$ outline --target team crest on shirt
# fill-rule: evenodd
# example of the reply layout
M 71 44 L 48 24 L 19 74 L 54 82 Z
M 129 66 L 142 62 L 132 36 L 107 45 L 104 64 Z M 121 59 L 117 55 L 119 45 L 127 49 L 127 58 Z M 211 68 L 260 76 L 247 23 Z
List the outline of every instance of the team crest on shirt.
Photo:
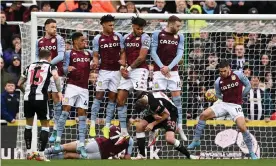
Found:
M 86 55 L 89 55 L 87 51 L 84 51 L 85 56 Z
M 43 40 L 41 40 L 40 43 L 43 43 Z
M 51 38 L 51 43 L 55 43 L 56 39 L 54 37 L 52 40 Z
M 117 36 L 113 36 L 113 37 L 114 40 L 118 40 L 118 37 Z
M 234 75 L 232 75 L 231 78 L 232 80 L 236 80 L 236 76 Z
M 174 38 L 177 39 L 178 39 L 178 35 L 174 35 Z
M 154 84 L 155 88 L 158 88 L 159 87 L 158 83 L 156 83 Z
M 69 102 L 69 98 L 67 97 L 65 97 L 62 102 L 65 104 L 68 104 Z
M 136 37 L 136 40 L 140 40 L 140 37 Z
M 102 85 L 102 81 L 99 81 L 98 84 L 99 87 L 103 86 Z

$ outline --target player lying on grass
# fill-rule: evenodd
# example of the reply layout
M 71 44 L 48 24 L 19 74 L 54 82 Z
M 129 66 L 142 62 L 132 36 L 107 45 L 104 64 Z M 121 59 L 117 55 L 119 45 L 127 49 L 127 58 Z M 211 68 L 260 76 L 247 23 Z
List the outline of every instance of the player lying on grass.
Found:
M 138 112 L 144 111 L 144 118 L 137 123 L 136 124 L 136 131 L 137 143 L 140 154 L 136 159 L 145 159 L 145 131 L 151 131 L 160 128 L 162 128 L 166 130 L 165 136 L 167 143 L 174 146 L 176 150 L 187 156 L 190 160 L 191 158 L 190 154 L 180 141 L 175 138 L 175 134 L 177 122 L 178 115 L 177 108 L 171 100 L 162 92 L 142 92 L 139 96 L 137 101 L 135 105 L 135 110 Z
M 109 140 L 104 137 L 100 137 L 93 139 L 88 139 L 85 148 L 87 155 L 87 159 L 107 159 L 116 155 L 125 150 L 124 160 L 125 159 L 130 159 L 132 151 L 133 145 L 133 139 L 129 136 L 125 141 L 118 145 L 114 145 L 118 140 L 120 136 L 121 129 L 120 128 L 115 126 L 111 126 L 109 130 L 110 130 L 109 135 Z M 45 156 L 46 156 L 50 159 L 81 159 L 82 157 L 77 149 L 79 141 L 75 141 L 65 144 L 61 145 L 61 149 L 57 151 L 52 147 L 45 150 Z
M 238 71 L 232 71 L 229 64 L 228 60 L 222 60 L 218 65 L 220 76 L 215 82 L 215 88 L 217 97 L 223 101 L 218 103 L 217 103 L 212 106 L 208 108 L 201 114 L 196 128 L 194 137 L 192 143 L 188 147 L 188 149 L 193 149 L 198 146 L 200 146 L 200 137 L 202 132 L 206 125 L 206 120 L 211 119 L 217 117 L 225 116 L 226 114 L 230 114 L 230 115 L 236 123 L 239 129 L 242 133 L 244 141 L 249 151 L 250 157 L 253 159 L 258 159 L 253 150 L 252 138 L 251 138 L 250 134 L 247 129 L 244 116 L 241 105 L 244 97 L 246 98 L 249 91 L 250 91 L 251 87 L 250 83 L 248 79 L 242 72 Z M 245 87 L 243 91 L 243 86 Z

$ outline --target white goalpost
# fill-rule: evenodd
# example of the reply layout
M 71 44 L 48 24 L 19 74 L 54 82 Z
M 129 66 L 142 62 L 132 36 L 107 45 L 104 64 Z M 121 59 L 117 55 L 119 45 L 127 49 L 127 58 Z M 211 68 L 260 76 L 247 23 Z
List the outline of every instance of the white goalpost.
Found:
M 205 101 L 203 97 L 206 90 L 213 88 L 215 79 L 219 76 L 215 69 L 219 59 L 231 59 L 236 70 L 249 71 L 245 74 L 251 79 L 253 75 L 258 77 L 264 93 L 269 95 L 270 99 L 260 101 L 265 113 L 252 112 L 253 107 L 250 103 L 242 106 L 247 117 L 252 120 L 247 123 L 250 132 L 253 139 L 255 152 L 262 158 L 276 158 L 276 121 L 265 122 L 263 119 L 269 116 L 275 111 L 276 89 L 276 77 L 275 73 L 276 59 L 276 15 L 216 15 L 208 14 L 204 15 L 190 14 L 139 14 L 139 17 L 143 18 L 147 21 L 147 25 L 143 30 L 149 34 L 156 30 L 160 30 L 166 26 L 166 20 L 172 15 L 178 16 L 183 22 L 183 26 L 180 31 L 185 37 L 185 46 L 183 59 L 179 65 L 179 72 L 182 82 L 182 91 L 183 113 L 187 113 L 188 119 L 187 124 L 183 126 L 184 132 L 188 137 L 188 141 L 184 142 L 185 146 L 191 143 L 197 118 L 203 110 L 212 104 Z M 99 19 L 107 13 L 35 12 L 31 12 L 31 21 L 20 25 L 22 40 L 22 69 L 35 60 L 35 50 L 36 40 L 44 35 L 44 23 L 46 19 L 51 18 L 56 19 L 57 23 L 57 33 L 70 42 L 70 37 L 72 33 L 78 31 L 83 32 L 89 42 L 89 50 L 93 48 L 92 41 L 94 37 L 102 30 Z M 247 158 L 248 151 L 244 144 L 241 134 L 237 129 L 234 123 L 227 117 L 219 119 L 207 121 L 207 126 L 201 139 L 202 143 L 201 148 L 190 152 L 203 158 L 238 158 Z M 157 159 L 178 159 L 184 157 L 167 144 L 162 131 L 155 146 L 150 147 L 147 154 L 148 158 Z M 115 13 L 111 13 L 116 19 L 114 27 L 115 31 L 124 34 L 128 33 L 132 31 L 131 23 L 130 19 L 137 14 Z M 76 111 L 72 111 L 66 125 L 62 139 L 63 143 L 72 141 L 78 139 L 77 130 Z M 20 108 L 20 120 L 18 124 L 17 147 L 18 152 L 25 152 L 24 133 L 24 127 L 23 102 L 21 99 Z M 100 131 L 103 125 L 103 120 L 105 117 L 105 105 L 107 102 L 106 97 L 103 101 L 97 122 L 97 134 L 102 135 Z M 90 120 L 90 110 L 95 92 L 95 87 L 89 84 L 89 104 L 88 117 Z M 33 138 L 33 144 L 32 149 L 36 149 L 39 126 L 35 119 Z M 132 114 L 133 108 L 134 96 L 131 92 L 127 101 L 128 107 L 128 117 Z M 130 134 L 135 137 L 135 126 L 130 126 Z M 152 61 L 148 55 L 147 63 L 151 67 Z M 269 62 L 262 60 L 266 54 Z M 134 148 L 134 156 L 138 153 L 137 148 Z M 114 120 L 113 123 L 118 125 L 118 121 Z

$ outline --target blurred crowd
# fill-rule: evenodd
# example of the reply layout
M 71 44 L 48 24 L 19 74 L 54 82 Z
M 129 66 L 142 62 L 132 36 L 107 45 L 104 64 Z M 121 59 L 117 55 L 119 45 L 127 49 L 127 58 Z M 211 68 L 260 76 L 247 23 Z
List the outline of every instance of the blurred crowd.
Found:
M 236 29 L 234 33 L 217 32 L 206 31 L 202 30 L 211 23 L 203 20 L 188 20 L 187 25 L 188 29 L 194 32 L 185 34 L 187 41 L 186 48 L 186 52 L 188 59 L 188 72 L 181 68 L 183 85 L 188 90 L 182 96 L 188 95 L 188 105 L 182 108 L 187 108 L 187 119 L 196 119 L 201 112 L 212 103 L 205 102 L 204 95 L 207 89 L 213 88 L 214 82 L 218 75 L 216 67 L 220 59 L 225 58 L 231 60 L 233 70 L 242 70 L 251 82 L 252 88 L 248 97 L 244 101 L 244 107 L 247 118 L 253 120 L 268 120 L 275 111 L 276 87 L 276 30 L 274 21 L 263 23 L 256 21 L 250 22 L 249 26 L 255 26 L 260 29 L 268 29 L 271 33 L 244 33 L 248 25 L 244 23 L 236 23 L 233 25 Z M 272 14 L 276 13 L 276 2 L 270 1 L 231 1 L 227 0 L 221 1 L 209 0 L 203 1 L 183 0 L 167 1 L 163 0 L 147 1 L 126 1 L 124 5 L 117 1 L 88 1 L 67 0 L 63 1 L 37 1 L 37 4 L 26 7 L 19 1 L 12 2 L 11 6 L 7 6 L 5 1 L 1 1 L 1 42 L 0 46 L 1 78 L 1 118 L 11 122 L 17 117 L 19 101 L 19 94 L 17 93 L 15 84 L 19 79 L 21 72 L 21 38 L 19 26 L 13 25 L 8 25 L 7 22 L 12 21 L 28 22 L 31 18 L 31 12 L 82 12 L 133 13 L 150 13 L 209 14 Z M 89 43 L 92 43 L 93 35 L 87 31 Z M 71 49 L 71 42 L 67 40 L 66 45 L 66 49 Z M 153 67 L 149 65 L 150 71 Z M 151 7 L 142 7 L 151 5 Z

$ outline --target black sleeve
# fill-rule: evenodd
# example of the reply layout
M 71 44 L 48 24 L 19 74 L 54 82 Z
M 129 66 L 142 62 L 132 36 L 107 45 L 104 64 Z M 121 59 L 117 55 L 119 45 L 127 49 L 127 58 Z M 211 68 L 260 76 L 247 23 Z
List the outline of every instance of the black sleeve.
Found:
M 52 71 L 54 70 L 58 71 L 58 69 L 56 65 L 52 65 L 51 63 L 50 68 L 50 70 L 49 71 L 52 76 Z
M 158 101 L 160 100 L 155 98 L 154 97 L 151 93 L 148 93 L 148 100 L 150 108 L 150 110 L 156 113 L 157 114 L 161 114 L 165 109 L 165 108 L 162 103 L 163 102 Z

